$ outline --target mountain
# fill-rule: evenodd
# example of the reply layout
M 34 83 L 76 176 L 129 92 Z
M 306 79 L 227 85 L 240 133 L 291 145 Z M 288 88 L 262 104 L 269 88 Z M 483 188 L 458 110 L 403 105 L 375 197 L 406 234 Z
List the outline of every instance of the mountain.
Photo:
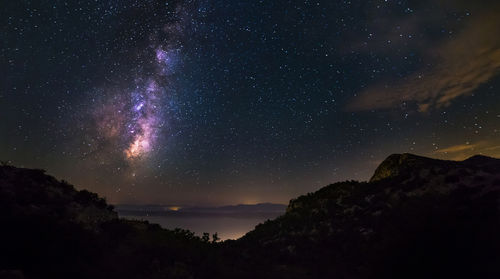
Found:
M 409 154 L 393 154 L 381 163 L 368 183 L 351 181 L 336 183 L 309 194 L 293 199 L 290 203 L 285 214 L 272 221 L 259 225 L 241 239 L 230 244 L 234 254 L 238 251 L 247 262 L 252 262 L 261 269 L 254 269 L 253 276 L 265 278 L 470 278 L 500 278 L 500 214 L 499 210 L 500 174 L 500 160 L 482 156 L 475 156 L 461 162 L 437 160 Z M 246 263 L 237 268 L 244 269 Z M 233 263 L 237 267 L 239 260 Z
M 412 173 L 415 175 L 420 172 L 419 176 L 431 178 L 432 177 L 436 177 L 436 172 L 441 172 L 443 174 L 457 170 L 473 172 L 484 170 L 491 173 L 498 169 L 498 160 L 490 157 L 478 155 L 471 157 L 464 161 L 453 161 L 437 160 L 406 153 L 404 154 L 395 154 L 391 155 L 378 166 L 374 174 L 370 180 L 370 182 L 378 181 L 383 179 L 395 177 Z M 462 173 L 465 177 L 469 173 Z
M 336 183 L 290 201 L 285 214 L 259 225 L 240 239 L 221 243 L 210 242 L 207 237 L 201 238 L 186 230 L 165 230 L 156 225 L 145 222 L 123 220 L 98 196 L 86 191 L 77 191 L 69 184 L 46 175 L 42 171 L 0 166 L 0 212 L 3 225 L 0 231 L 0 275 L 14 278 L 274 278 L 500 278 L 500 160 L 483 156 L 475 156 L 461 162 L 437 160 L 409 154 L 393 154 L 382 162 L 369 182 L 348 181 Z M 247 210 L 247 206 L 237 206 L 237 210 Z

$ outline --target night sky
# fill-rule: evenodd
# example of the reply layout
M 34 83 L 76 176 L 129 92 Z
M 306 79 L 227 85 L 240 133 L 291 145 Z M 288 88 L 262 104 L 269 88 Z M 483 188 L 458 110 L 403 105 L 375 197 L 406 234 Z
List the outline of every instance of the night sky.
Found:
M 430 0 L 406 1 L 387 0 L 371 1 L 268 1 L 246 0 L 157 1 L 121 0 L 71 1 L 22 1 L 0 0 L 0 160 L 19 166 L 44 169 L 56 177 L 103 195 L 112 203 L 155 203 L 189 205 L 213 205 L 267 202 L 287 203 L 289 199 L 344 179 L 367 180 L 382 160 L 390 154 L 407 152 L 444 159 L 463 159 L 473 154 L 500 156 L 500 1 Z

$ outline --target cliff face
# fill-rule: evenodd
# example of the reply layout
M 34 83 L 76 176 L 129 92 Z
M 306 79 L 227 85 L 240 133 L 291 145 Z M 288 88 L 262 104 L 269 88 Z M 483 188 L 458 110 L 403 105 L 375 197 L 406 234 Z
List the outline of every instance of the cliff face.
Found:
M 499 169 L 499 160 L 485 156 L 477 155 L 463 161 L 449 161 L 432 159 L 411 154 L 406 153 L 404 154 L 395 154 L 391 155 L 378 166 L 374 174 L 370 180 L 370 182 L 374 182 L 390 178 L 394 178 L 400 176 L 413 176 L 414 179 L 418 176 L 422 178 L 434 179 L 436 174 L 443 175 L 454 175 L 453 172 L 461 172 L 456 174 L 465 177 L 472 173 L 480 176 L 482 171 L 491 173 Z
M 376 169 L 374 174 L 370 180 L 370 182 L 378 181 L 384 179 L 398 176 L 413 170 L 418 170 L 423 168 L 426 164 L 433 165 L 438 164 L 438 161 L 423 157 L 418 156 L 411 154 L 406 153 L 404 154 L 395 154 L 391 155 L 382 162 Z

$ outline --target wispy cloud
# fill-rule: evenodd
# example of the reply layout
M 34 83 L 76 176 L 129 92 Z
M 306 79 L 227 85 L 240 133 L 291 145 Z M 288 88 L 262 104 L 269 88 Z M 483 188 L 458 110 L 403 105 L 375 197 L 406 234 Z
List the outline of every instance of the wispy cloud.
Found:
M 438 156 L 444 159 L 458 160 L 462 160 L 475 155 L 479 154 L 496 157 L 500 157 L 500 144 L 495 141 L 478 141 L 480 142 L 460 144 L 449 146 L 445 148 L 435 150 L 433 154 Z
M 364 91 L 348 105 L 348 110 L 360 110 L 392 108 L 400 105 L 404 102 L 416 104 L 421 112 L 448 106 L 455 98 L 470 95 L 481 85 L 487 82 L 499 73 L 500 67 L 500 37 L 497 33 L 500 28 L 500 21 L 498 15 L 500 4 L 491 4 L 487 9 L 477 10 L 457 34 L 450 39 L 437 45 L 430 42 L 424 57 L 425 67 L 400 80 L 394 80 L 369 87 Z
M 455 145 L 442 149 L 437 150 L 436 153 L 446 154 L 451 153 L 455 153 L 465 151 L 472 151 L 478 147 L 480 145 L 478 144 L 461 144 L 459 145 Z

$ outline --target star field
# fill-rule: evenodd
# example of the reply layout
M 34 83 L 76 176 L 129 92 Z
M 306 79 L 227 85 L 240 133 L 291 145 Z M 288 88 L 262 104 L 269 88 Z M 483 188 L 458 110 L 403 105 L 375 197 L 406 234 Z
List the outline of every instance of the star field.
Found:
M 462 159 L 475 153 L 500 157 L 500 76 L 500 40 L 496 34 L 500 27 L 500 5 L 495 1 L 273 1 L 240 1 L 218 0 L 186 1 L 107 1 L 1 1 L 0 17 L 0 159 L 21 166 L 42 168 L 81 187 L 100 193 L 113 203 L 223 204 L 267 202 L 285 203 L 291 198 L 336 181 L 348 179 L 367 180 L 379 162 L 392 153 L 408 152 L 444 159 Z

